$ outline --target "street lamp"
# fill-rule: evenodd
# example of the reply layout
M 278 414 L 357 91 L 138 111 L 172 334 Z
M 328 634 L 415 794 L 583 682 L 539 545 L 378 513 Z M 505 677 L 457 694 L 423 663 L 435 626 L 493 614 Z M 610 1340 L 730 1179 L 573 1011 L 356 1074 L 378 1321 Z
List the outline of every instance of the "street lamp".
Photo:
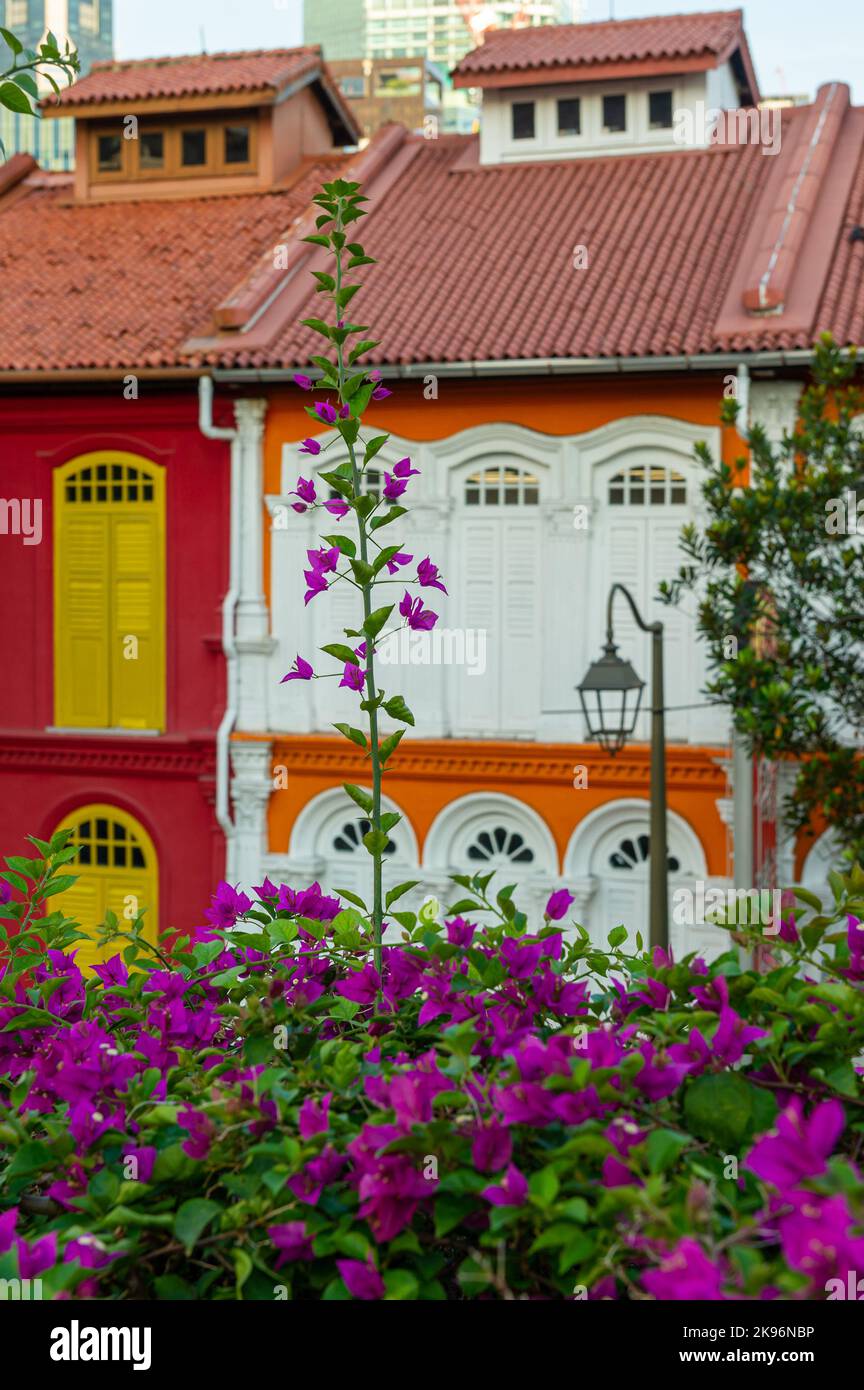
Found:
M 644 622 L 628 589 L 616 582 L 610 589 L 607 608 L 607 635 L 602 657 L 591 665 L 578 690 L 590 736 L 613 757 L 622 750 L 635 727 L 645 683 L 636 674 L 631 664 L 619 657 L 613 639 L 612 613 L 615 594 L 620 591 L 626 598 L 639 629 L 652 635 L 652 716 L 650 794 L 650 945 L 668 948 L 668 932 L 666 789 L 663 668 L 663 624 L 657 621 L 648 625 Z

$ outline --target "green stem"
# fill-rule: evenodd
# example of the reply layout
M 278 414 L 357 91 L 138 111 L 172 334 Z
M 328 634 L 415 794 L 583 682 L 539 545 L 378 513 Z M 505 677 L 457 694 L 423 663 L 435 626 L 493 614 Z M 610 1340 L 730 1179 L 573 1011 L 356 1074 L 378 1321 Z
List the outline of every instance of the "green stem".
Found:
M 378 741 L 378 722 L 377 699 L 374 665 L 374 640 L 367 637 L 365 671 L 366 680 L 365 699 L 368 704 L 370 751 L 372 770 L 372 803 L 371 824 L 377 839 L 381 829 L 381 793 L 382 771 Z M 380 848 L 373 853 L 373 896 L 372 919 L 375 968 L 380 977 L 382 969 L 383 903 L 382 865 L 383 855 Z M 352 470 L 352 485 L 355 498 L 361 495 L 361 474 L 354 445 L 350 442 L 347 447 Z M 368 564 L 368 536 L 365 517 L 357 512 L 359 540 L 359 557 L 364 564 Z M 344 404 L 344 389 L 345 379 L 343 346 L 341 342 L 336 345 L 340 404 Z M 373 580 L 362 585 L 364 621 L 371 617 Z M 336 263 L 336 296 L 342 287 L 342 247 L 334 248 Z M 335 226 L 337 232 L 342 232 L 342 207 L 340 199 Z M 335 306 L 338 320 L 343 315 L 337 300 Z

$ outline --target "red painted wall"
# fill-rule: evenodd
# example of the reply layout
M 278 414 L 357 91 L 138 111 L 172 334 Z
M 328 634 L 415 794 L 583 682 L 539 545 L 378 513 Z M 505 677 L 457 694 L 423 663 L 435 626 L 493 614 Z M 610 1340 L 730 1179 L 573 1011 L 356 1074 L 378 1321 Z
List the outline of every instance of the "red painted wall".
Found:
M 224 866 L 224 843 L 214 817 L 215 735 L 225 704 L 225 675 L 221 644 L 221 604 L 229 579 L 229 445 L 205 439 L 197 428 L 197 393 L 193 384 L 171 392 L 141 380 L 139 400 L 124 400 L 121 383 L 98 393 L 32 393 L 0 397 L 0 497 L 42 499 L 42 539 L 40 545 L 24 545 L 22 537 L 0 534 L 0 586 L 4 615 L 4 656 L 0 695 L 0 854 L 25 852 L 24 834 L 47 835 L 74 806 L 101 800 L 118 805 L 138 818 L 149 832 L 159 854 L 161 927 L 198 924 Z M 167 731 L 166 736 L 61 734 L 47 732 L 53 721 L 53 556 L 52 476 L 54 468 L 81 454 L 106 447 L 138 453 L 166 467 L 166 625 Z

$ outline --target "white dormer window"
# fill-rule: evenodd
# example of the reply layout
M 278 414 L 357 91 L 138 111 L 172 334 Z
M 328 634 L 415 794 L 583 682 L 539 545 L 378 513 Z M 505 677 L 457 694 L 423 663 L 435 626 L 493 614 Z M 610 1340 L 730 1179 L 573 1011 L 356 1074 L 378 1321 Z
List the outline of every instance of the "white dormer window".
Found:
M 671 129 L 673 124 L 673 94 L 671 90 L 653 91 L 649 93 L 649 130 L 656 130 Z
M 535 139 L 535 104 L 532 100 L 522 102 L 514 102 L 511 109 L 512 131 L 513 140 Z
M 626 94 L 620 93 L 616 94 L 605 95 L 602 100 L 602 116 L 603 132 L 610 134 L 627 132 L 627 101 Z
M 560 137 L 572 137 L 581 135 L 581 107 L 579 97 L 559 99 L 557 103 L 557 132 Z

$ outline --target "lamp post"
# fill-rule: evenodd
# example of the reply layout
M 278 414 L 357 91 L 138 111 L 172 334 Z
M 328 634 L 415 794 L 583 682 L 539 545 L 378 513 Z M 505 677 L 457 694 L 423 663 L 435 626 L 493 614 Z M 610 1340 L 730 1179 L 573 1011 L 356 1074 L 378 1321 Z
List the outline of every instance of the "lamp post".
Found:
M 648 624 L 644 622 L 628 589 L 617 582 L 610 589 L 607 608 L 607 635 L 602 657 L 591 665 L 578 690 L 590 736 L 613 757 L 623 748 L 635 727 L 645 683 L 636 674 L 631 664 L 619 657 L 613 639 L 612 613 L 615 594 L 619 592 L 626 598 L 638 627 L 652 637 L 650 820 L 650 946 L 668 947 L 667 837 L 663 659 L 663 624 L 659 621 Z

